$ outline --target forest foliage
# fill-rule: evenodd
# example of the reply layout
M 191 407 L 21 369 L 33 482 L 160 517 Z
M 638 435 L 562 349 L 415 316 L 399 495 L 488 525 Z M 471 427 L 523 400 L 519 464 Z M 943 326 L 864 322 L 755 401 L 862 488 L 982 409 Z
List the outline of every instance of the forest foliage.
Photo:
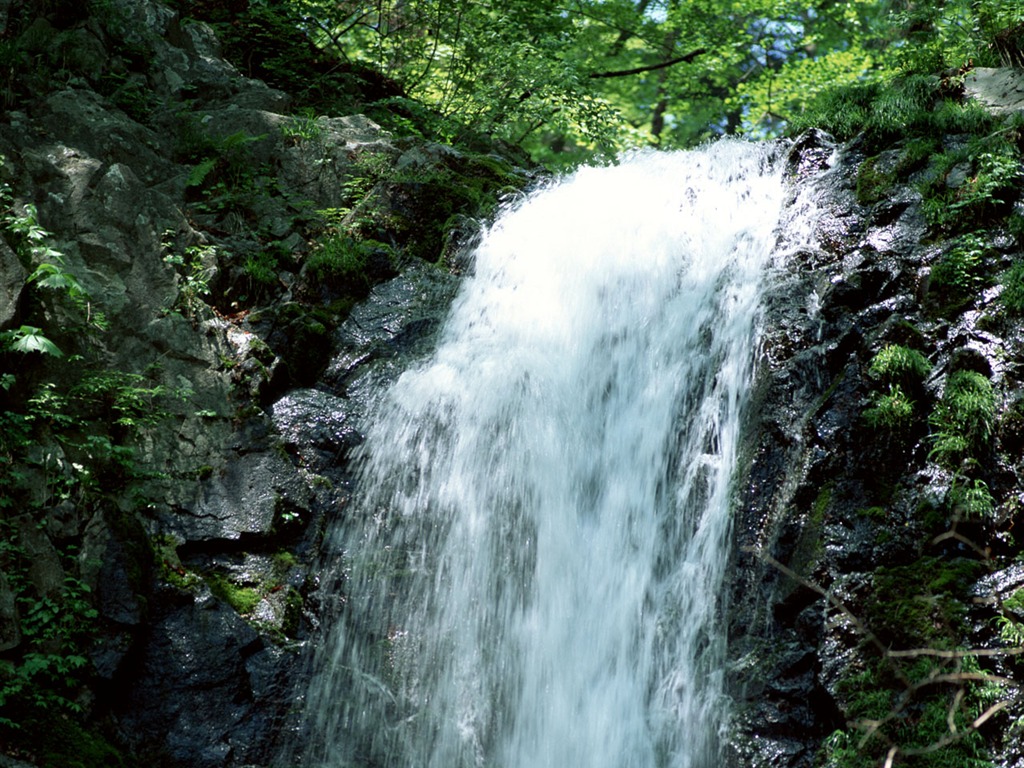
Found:
M 229 39 L 234 29 L 242 60 L 267 59 L 267 29 L 300 30 L 319 54 L 334 62 L 333 72 L 372 72 L 387 79 L 375 106 L 392 119 L 431 113 L 431 130 L 450 140 L 478 134 L 524 147 L 540 162 L 558 169 L 635 146 L 688 147 L 724 133 L 767 137 L 783 134 L 792 123 L 804 124 L 817 99 L 839 87 L 877 85 L 898 76 L 962 71 L 968 67 L 1020 63 L 1024 8 L 1017 0 L 949 0 L 926 3 L 898 0 L 478 0 L 253 0 L 231 3 L 180 0 L 184 10 L 220 24 Z M 245 7 L 245 21 L 230 6 Z M 287 70 L 287 62 L 279 61 L 270 69 Z

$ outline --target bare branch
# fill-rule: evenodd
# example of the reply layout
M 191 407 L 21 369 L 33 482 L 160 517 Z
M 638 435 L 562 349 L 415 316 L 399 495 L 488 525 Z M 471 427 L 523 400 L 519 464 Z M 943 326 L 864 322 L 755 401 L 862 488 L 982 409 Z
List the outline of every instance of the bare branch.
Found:
M 589 74 L 589 78 L 601 78 L 624 77 L 662 69 L 670 67 L 680 63 L 688 63 L 692 61 L 700 55 L 706 53 L 706 49 L 698 49 L 682 56 L 671 59 L 657 64 L 644 66 L 626 70 L 622 70 L 594 73 Z
M 899 754 L 907 756 L 916 756 L 930 754 L 960 741 L 979 729 L 983 724 L 995 714 L 1009 706 L 1010 702 L 1005 700 L 996 703 L 990 707 L 963 731 L 959 731 L 936 741 L 925 747 L 916 748 L 898 749 Z
M 888 656 L 895 658 L 930 656 L 941 658 L 956 659 L 974 656 L 985 657 L 998 657 L 1024 654 L 1024 647 L 1019 646 L 1000 649 L 977 649 L 947 650 L 928 648 L 922 648 L 902 650 L 888 650 Z

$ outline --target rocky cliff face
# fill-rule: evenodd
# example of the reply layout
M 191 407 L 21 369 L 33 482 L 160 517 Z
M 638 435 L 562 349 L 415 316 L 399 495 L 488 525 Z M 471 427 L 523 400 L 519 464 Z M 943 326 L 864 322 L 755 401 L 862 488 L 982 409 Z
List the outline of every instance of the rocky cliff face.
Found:
M 0 727 L 8 754 L 35 764 L 123 764 L 229 766 L 270 763 L 292 701 L 299 646 L 313 618 L 313 572 L 323 515 L 345 505 L 345 453 L 359 440 L 350 423 L 366 398 L 367 376 L 386 377 L 397 356 L 415 354 L 448 296 L 460 246 L 500 194 L 528 181 L 505 160 L 392 136 L 364 117 L 291 113 L 292 97 L 244 76 L 223 58 L 211 29 L 151 0 L 115 0 L 103 3 L 1 4 L 5 112 L 0 122 L 4 217 L 0 253 L 1 496 L 0 597 Z
M 1014 266 L 1020 263 L 1019 188 L 1014 182 L 980 206 L 946 216 L 985 170 L 963 154 L 958 167 L 943 162 L 944 155 L 966 145 L 968 136 L 950 135 L 917 159 L 912 140 L 872 147 L 865 139 L 838 146 L 821 134 L 808 134 L 795 145 L 790 158 L 795 206 L 811 206 L 817 220 L 810 247 L 797 249 L 781 268 L 767 300 L 759 393 L 749 432 L 749 474 L 738 493 L 731 671 L 740 703 L 731 758 L 734 765 L 877 765 L 889 760 L 919 764 L 1021 764 L 1019 686 L 1020 602 L 1024 581 L 1014 529 L 1021 503 L 1020 401 L 1022 345 Z M 942 208 L 932 207 L 928 194 L 942 196 Z M 1021 178 L 1018 158 L 1009 179 Z

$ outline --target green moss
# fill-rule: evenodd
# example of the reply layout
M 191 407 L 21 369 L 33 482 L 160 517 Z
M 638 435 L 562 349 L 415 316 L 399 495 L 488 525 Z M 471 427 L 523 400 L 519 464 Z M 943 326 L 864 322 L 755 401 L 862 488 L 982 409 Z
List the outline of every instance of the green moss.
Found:
M 935 557 L 925 557 L 909 565 L 880 568 L 874 572 L 872 594 L 865 606 L 865 619 L 868 627 L 888 644 L 897 647 L 925 647 L 954 648 L 958 643 L 966 610 L 962 597 L 967 589 L 985 568 L 981 563 L 966 558 L 946 559 Z
M 178 541 L 170 536 L 157 536 L 150 543 L 154 555 L 158 577 L 165 582 L 184 591 L 192 591 L 202 582 L 201 578 L 194 572 L 190 571 L 183 566 L 177 552 Z
M 933 749 L 950 735 L 950 721 L 960 733 L 967 733 L 970 725 L 983 710 L 1006 693 L 991 683 L 963 681 L 961 694 L 955 696 L 956 686 L 933 684 L 935 677 L 980 671 L 977 660 L 967 655 L 951 659 L 927 654 L 899 657 L 877 654 L 877 647 L 865 639 L 861 649 L 872 660 L 858 666 L 850 665 L 836 685 L 836 700 L 848 728 L 834 733 L 823 742 L 821 754 L 824 765 L 840 768 L 859 768 L 882 764 L 891 745 L 920 754 L 900 756 L 909 765 L 931 768 L 982 767 L 988 765 L 984 739 L 977 733 Z M 932 648 L 956 650 L 966 630 L 967 603 L 970 587 L 986 569 L 983 563 L 964 558 L 925 557 L 905 566 L 875 569 L 870 590 L 859 598 L 861 618 L 883 647 L 897 649 Z
M 894 704 L 893 692 L 881 682 L 885 676 L 884 665 L 878 664 L 870 669 L 859 671 L 842 678 L 836 685 L 836 692 L 842 701 L 845 715 L 850 719 L 864 719 L 879 720 L 883 718 L 891 711 Z
M 256 589 L 236 584 L 222 574 L 213 573 L 206 576 L 205 579 L 213 594 L 226 602 L 242 616 L 247 616 L 253 612 L 261 600 L 261 596 Z
M 940 152 L 941 148 L 937 139 L 933 136 L 923 136 L 909 139 L 904 145 L 896 164 L 896 173 L 898 177 L 905 178 L 911 173 L 922 168 L 928 160 Z
M 274 554 L 272 559 L 275 571 L 280 574 L 284 574 L 296 565 L 298 561 L 294 554 L 288 551 L 281 551 Z
M 856 184 L 856 191 L 858 202 L 862 205 L 868 205 L 878 202 L 887 196 L 896 180 L 896 175 L 893 170 L 885 171 L 880 168 L 880 158 L 876 156 L 865 160 L 859 167 Z
M 857 510 L 857 514 L 861 516 L 877 522 L 883 522 L 887 520 L 888 516 L 888 511 L 885 507 L 879 506 L 868 507 Z
M 811 518 L 814 523 L 818 525 L 822 524 L 824 520 L 826 512 L 832 501 L 833 487 L 833 483 L 828 483 L 821 488 L 812 506 L 812 514 Z

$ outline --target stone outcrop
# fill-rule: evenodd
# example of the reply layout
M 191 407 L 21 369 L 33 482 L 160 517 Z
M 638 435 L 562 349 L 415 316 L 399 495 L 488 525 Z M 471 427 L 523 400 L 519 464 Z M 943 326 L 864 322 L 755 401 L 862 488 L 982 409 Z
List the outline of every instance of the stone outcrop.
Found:
M 359 443 L 358 422 L 380 385 L 422 350 L 451 294 L 459 243 L 472 237 L 489 200 L 528 181 L 503 158 L 470 156 L 422 141 L 397 140 L 365 116 L 292 114 L 290 96 L 244 76 L 223 58 L 212 30 L 153 0 L 114 0 L 102 3 L 41 5 L 37 17 L 0 2 L 0 27 L 37 67 L 18 82 L 0 122 L 0 180 L 10 192 L 10 217 L 37 221 L 50 255 L 0 242 L 0 332 L 36 327 L 65 354 L 60 360 L 35 353 L 2 353 L 0 404 L 18 414 L 41 381 L 69 402 L 68 424 L 93 436 L 63 439 L 57 426 L 33 432 L 34 454 L 15 441 L 2 446 L 22 480 L 2 476 L 13 497 L 0 510 L 16 537 L 2 565 L 26 569 L 30 595 L 0 573 L 0 652 L 17 661 L 31 648 L 19 599 L 59 598 L 68 578 L 83 599 L 79 631 L 88 631 L 90 674 L 78 696 L 88 720 L 148 764 L 219 768 L 272 763 L 300 675 L 300 647 L 316 617 L 315 564 L 324 516 L 344 508 L 347 478 L 344 456 Z M 25 282 L 41 262 L 77 279 L 81 300 Z M 33 758 L 30 746 L 12 746 L 12 757 Z M 359 271 L 342 273 L 348 255 L 358 258 Z
M 968 96 L 976 100 L 990 112 L 1000 115 L 1007 115 L 1024 111 L 1024 75 L 1018 68 L 991 68 L 977 67 L 965 75 L 964 87 Z

